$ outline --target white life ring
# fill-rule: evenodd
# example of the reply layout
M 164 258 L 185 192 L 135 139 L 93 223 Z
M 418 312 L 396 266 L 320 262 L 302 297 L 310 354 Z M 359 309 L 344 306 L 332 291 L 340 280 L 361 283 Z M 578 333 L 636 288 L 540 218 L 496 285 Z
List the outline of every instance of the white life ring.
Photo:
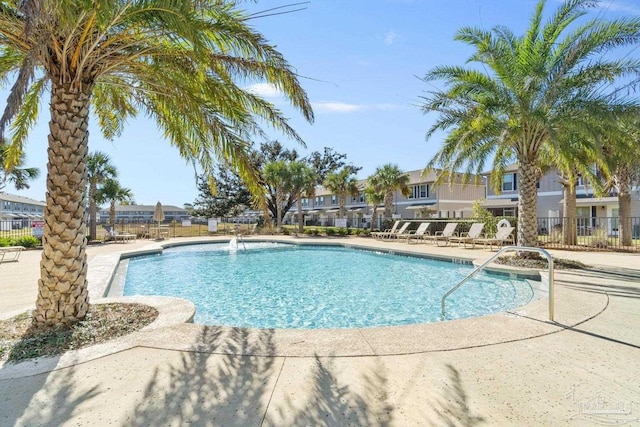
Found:
M 497 226 L 499 228 L 505 227 L 509 227 L 511 226 L 510 222 L 506 219 L 500 219 L 502 220 L 498 221 Z

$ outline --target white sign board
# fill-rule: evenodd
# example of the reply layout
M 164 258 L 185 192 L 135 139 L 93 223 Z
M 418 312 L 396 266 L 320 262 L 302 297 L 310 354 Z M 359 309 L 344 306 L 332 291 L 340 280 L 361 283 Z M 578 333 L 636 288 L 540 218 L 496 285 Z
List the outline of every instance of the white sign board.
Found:
M 37 238 L 41 238 L 43 237 L 44 229 L 44 221 L 32 221 L 32 235 Z
M 189 220 L 182 220 L 182 227 L 190 227 L 191 225 L 191 221 Z
M 211 232 L 217 232 L 218 230 L 218 223 L 217 219 L 208 219 L 208 231 Z
M 348 227 L 347 226 L 347 219 L 345 218 L 336 218 L 335 221 L 335 227 L 344 228 Z

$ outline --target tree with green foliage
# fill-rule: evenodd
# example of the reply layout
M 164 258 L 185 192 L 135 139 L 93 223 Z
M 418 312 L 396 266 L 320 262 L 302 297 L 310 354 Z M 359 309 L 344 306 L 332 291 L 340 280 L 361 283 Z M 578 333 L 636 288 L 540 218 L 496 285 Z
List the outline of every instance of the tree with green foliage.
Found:
M 386 164 L 377 168 L 372 176 L 370 176 L 368 180 L 371 184 L 373 186 L 380 189 L 384 195 L 384 212 L 383 216 L 385 221 L 392 220 L 393 195 L 395 191 L 399 191 L 403 196 L 407 197 L 410 193 L 410 189 L 408 185 L 410 180 L 409 176 L 401 171 L 397 165 L 393 164 Z
M 95 240 L 97 237 L 96 223 L 97 209 L 96 195 L 100 185 L 108 179 L 113 179 L 117 178 L 117 171 L 116 167 L 112 165 L 109 156 L 105 153 L 97 151 L 88 155 L 87 160 L 87 180 L 89 184 L 88 192 L 90 216 L 89 214 L 90 228 L 89 236 L 90 240 Z
M 323 185 L 338 198 L 339 209 L 338 216 L 340 218 L 345 218 L 345 213 L 346 199 L 348 195 L 357 195 L 359 192 L 357 181 L 353 173 L 352 168 L 346 166 L 336 172 L 329 173 L 326 177 Z
M 274 192 L 275 196 L 276 212 L 276 228 L 279 233 L 282 229 L 282 220 L 283 216 L 282 211 L 283 205 L 285 201 L 285 197 L 290 193 L 291 187 L 290 170 L 287 163 L 282 160 L 270 162 L 265 164 L 262 171 L 262 175 L 264 182 L 269 190 Z
M 465 177 L 484 171 L 488 160 L 492 160 L 492 182 L 499 186 L 506 165 L 517 162 L 519 189 L 518 246 L 535 246 L 537 241 L 537 166 L 540 153 L 543 148 L 556 158 L 568 158 L 566 140 L 580 141 L 588 149 L 594 142 L 595 122 L 614 122 L 619 113 L 637 105 L 637 100 L 624 96 L 620 87 L 633 83 L 640 73 L 640 61 L 623 56 L 621 60 L 613 57 L 612 49 L 627 47 L 634 48 L 640 39 L 640 18 L 605 21 L 597 17 L 581 24 L 580 19 L 587 14 L 587 8 L 596 2 L 589 0 L 570 0 L 563 2 L 545 23 L 543 18 L 546 1 L 540 0 L 537 5 L 526 33 L 520 37 L 504 26 L 498 26 L 489 31 L 479 28 L 461 28 L 455 38 L 466 43 L 475 49 L 468 62 L 478 64 L 472 67 L 452 66 L 438 66 L 425 75 L 424 81 L 444 80 L 446 87 L 442 90 L 434 90 L 424 97 L 423 112 L 439 112 L 439 118 L 427 133 L 427 139 L 440 131 L 448 131 L 443 144 L 426 168 L 439 170 L 437 183 L 441 183 L 458 170 L 465 169 Z
M 302 208 L 302 198 L 305 197 L 312 198 L 315 194 L 315 188 L 317 184 L 317 176 L 312 168 L 303 162 L 299 161 L 295 161 L 288 164 L 289 172 L 289 187 L 294 198 L 297 202 L 297 212 L 298 232 L 302 234 L 304 231 L 304 218 Z
M 375 226 L 377 222 L 377 211 L 380 204 L 384 202 L 385 198 L 385 193 L 378 187 L 371 182 L 371 178 L 370 176 L 363 191 L 367 202 L 372 208 L 372 214 L 370 226 L 370 230 L 373 231 Z
M 619 228 L 619 237 L 621 245 L 630 247 L 633 243 L 633 230 L 631 202 L 633 187 L 640 185 L 640 120 L 636 114 L 621 116 L 619 120 L 617 130 L 609 133 L 606 143 L 604 158 L 608 167 L 609 176 L 605 184 L 607 190 L 615 190 L 618 198 Z
M 252 192 L 260 193 L 258 172 L 250 163 L 250 140 L 255 135 L 264 136 L 266 125 L 301 143 L 301 139 L 278 108 L 246 88 L 246 81 L 264 82 L 275 86 L 307 120 L 313 121 L 312 108 L 293 68 L 266 39 L 249 25 L 249 20 L 264 15 L 247 13 L 237 7 L 236 2 L 221 0 L 97 0 L 89 1 L 63 0 L 0 0 L 0 83 L 14 80 L 0 124 L 0 141 L 8 124 L 12 133 L 5 166 L 10 169 L 18 165 L 30 128 L 36 123 L 41 98 L 50 92 L 50 107 L 47 190 L 41 271 L 34 321 L 42 325 L 71 324 L 84 318 L 88 308 L 85 215 L 87 178 L 88 128 L 90 112 L 95 114 L 97 124 L 106 138 L 111 139 L 120 135 L 127 121 L 141 112 L 156 122 L 168 141 L 177 148 L 181 156 L 200 165 L 205 175 L 210 175 L 217 161 L 224 161 L 234 167 Z
M 10 168 L 5 167 L 8 145 L 0 142 L 0 190 L 3 190 L 6 186 L 8 182 L 13 184 L 17 190 L 28 189 L 29 187 L 29 181 L 38 178 L 40 172 L 38 168 L 24 168 L 25 158 L 24 152 L 18 159 L 16 163 Z
M 110 207 L 109 214 L 109 222 L 111 225 L 115 225 L 115 217 L 116 211 L 115 209 L 116 203 L 125 203 L 133 199 L 133 194 L 131 189 L 122 187 L 117 180 L 109 178 L 105 180 L 101 187 L 96 191 L 95 199 L 98 204 L 109 203 Z
M 324 181 L 328 174 L 336 171 L 341 168 L 346 167 L 350 169 L 354 175 L 360 168 L 346 163 L 346 155 L 335 152 L 335 150 L 326 146 L 322 152 L 315 151 L 306 157 L 300 157 L 296 151 L 287 149 L 277 141 L 271 141 L 260 144 L 259 150 L 254 150 L 253 157 L 254 166 L 262 171 L 264 166 L 268 162 L 283 161 L 287 163 L 296 162 L 302 162 L 310 168 L 316 178 L 316 185 L 321 185 Z M 277 212 L 276 195 L 273 187 L 265 186 L 267 206 L 273 217 L 277 217 Z M 296 202 L 296 195 L 293 191 L 284 196 L 286 197 L 281 208 L 282 215 L 286 214 Z
M 213 176 L 213 186 L 206 177 L 202 175 L 198 177 L 198 184 L 199 194 L 192 206 L 191 214 L 198 217 L 207 218 L 213 218 L 230 216 L 233 212 L 239 208 L 246 209 L 252 205 L 252 196 L 247 187 L 242 181 L 238 175 L 228 167 L 218 166 Z

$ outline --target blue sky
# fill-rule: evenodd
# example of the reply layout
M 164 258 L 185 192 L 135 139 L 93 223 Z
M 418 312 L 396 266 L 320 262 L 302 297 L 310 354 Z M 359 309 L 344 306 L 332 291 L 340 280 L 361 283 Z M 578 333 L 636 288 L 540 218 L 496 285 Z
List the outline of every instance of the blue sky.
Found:
M 437 135 L 427 142 L 424 135 L 435 117 L 423 114 L 419 109 L 420 98 L 430 87 L 418 78 L 438 64 L 463 65 L 472 51 L 464 44 L 453 40 L 456 30 L 464 26 L 475 26 L 489 29 L 495 25 L 506 25 L 518 34 L 523 33 L 537 0 L 311 0 L 303 10 L 290 14 L 255 19 L 249 22 L 279 49 L 303 78 L 301 82 L 313 104 L 316 120 L 310 125 L 268 86 L 253 84 L 250 89 L 262 94 L 284 111 L 307 144 L 306 149 L 275 132 L 270 136 L 304 155 L 327 146 L 347 155 L 348 161 L 362 168 L 358 178 L 366 178 L 376 167 L 389 162 L 398 164 L 402 170 L 422 169 L 439 147 L 441 138 Z M 120 183 L 133 191 L 136 203 L 153 205 L 157 201 L 178 206 L 193 202 L 197 196 L 193 168 L 180 157 L 176 149 L 163 139 L 155 124 L 142 117 L 130 121 L 123 135 L 114 141 L 104 141 L 97 126 L 90 125 L 90 151 L 100 150 L 109 154 L 118 169 Z M 28 166 L 40 167 L 42 175 L 29 189 L 18 192 L 9 185 L 5 191 L 44 201 L 45 190 L 48 102 L 44 102 L 40 120 L 30 137 L 26 149 Z M 607 17 L 640 16 L 640 0 L 605 0 L 591 14 Z M 243 2 L 242 6 L 253 12 L 288 4 L 295 1 L 263 0 Z M 0 107 L 4 109 L 7 90 L 0 90 Z M 548 10 L 553 10 L 560 2 L 549 0 Z

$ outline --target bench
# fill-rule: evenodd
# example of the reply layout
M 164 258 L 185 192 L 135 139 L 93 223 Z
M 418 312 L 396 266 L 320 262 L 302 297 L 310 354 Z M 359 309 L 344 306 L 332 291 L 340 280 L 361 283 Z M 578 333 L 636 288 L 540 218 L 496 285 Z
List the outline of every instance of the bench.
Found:
M 119 242 L 117 241 L 120 240 L 124 243 L 125 241 L 130 240 L 136 241 L 136 234 L 124 233 L 116 233 L 110 236 L 115 242 Z
M 26 247 L 20 246 L 9 246 L 7 247 L 0 247 L 0 263 L 5 262 L 18 261 L 21 253 Z

